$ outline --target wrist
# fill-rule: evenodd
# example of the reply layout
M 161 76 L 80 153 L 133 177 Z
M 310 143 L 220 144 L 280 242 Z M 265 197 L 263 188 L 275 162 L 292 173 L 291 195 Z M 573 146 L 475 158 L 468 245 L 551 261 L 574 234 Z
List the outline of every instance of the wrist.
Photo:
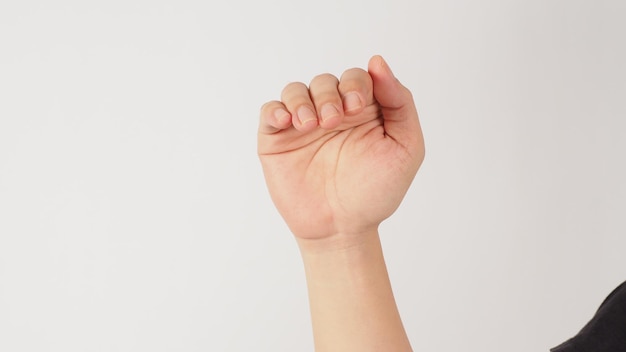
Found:
M 370 229 L 353 232 L 343 232 L 320 238 L 307 238 L 295 236 L 303 257 L 314 256 L 323 256 L 339 254 L 344 254 L 361 251 L 376 243 L 380 243 L 378 229 L 379 228 L 375 227 Z

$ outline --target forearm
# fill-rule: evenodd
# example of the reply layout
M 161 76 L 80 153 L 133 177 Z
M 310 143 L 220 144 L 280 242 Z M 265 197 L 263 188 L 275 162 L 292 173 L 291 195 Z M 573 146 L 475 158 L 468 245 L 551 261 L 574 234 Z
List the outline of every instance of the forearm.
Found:
M 349 241 L 341 243 L 325 243 L 319 240 L 299 240 L 300 247 L 306 272 L 316 351 L 320 352 L 349 351 L 382 351 L 397 352 L 412 351 L 401 321 L 392 291 L 385 264 L 380 241 L 377 231 L 372 232 L 359 235 L 359 240 L 353 243 Z

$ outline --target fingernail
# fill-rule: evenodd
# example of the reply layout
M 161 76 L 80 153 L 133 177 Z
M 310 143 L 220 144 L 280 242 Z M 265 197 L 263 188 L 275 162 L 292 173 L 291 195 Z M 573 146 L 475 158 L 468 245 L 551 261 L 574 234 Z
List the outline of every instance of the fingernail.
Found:
M 290 115 L 286 110 L 279 108 L 275 110 L 274 115 L 274 116 L 277 121 L 277 122 L 281 123 L 289 119 L 290 119 Z
M 348 93 L 348 94 L 344 96 L 344 101 L 345 111 L 349 112 L 357 110 L 361 108 L 361 101 L 358 95 L 359 94 L 352 92 L 354 93 Z
M 301 106 L 297 111 L 298 115 L 298 117 L 302 125 L 304 125 L 310 122 L 311 121 L 317 120 L 317 116 L 316 115 L 309 107 L 305 106 Z
M 322 121 L 326 121 L 330 119 L 339 115 L 339 113 L 337 109 L 334 105 L 329 103 L 322 106 L 321 111 L 321 115 Z
M 381 65 L 392 77 L 396 77 L 395 76 L 392 71 L 390 67 L 384 58 L 381 56 Z

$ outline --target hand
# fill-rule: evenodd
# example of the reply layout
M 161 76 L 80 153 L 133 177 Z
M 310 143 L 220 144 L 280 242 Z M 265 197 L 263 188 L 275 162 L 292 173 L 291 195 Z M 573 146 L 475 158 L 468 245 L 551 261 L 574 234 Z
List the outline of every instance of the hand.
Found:
M 262 107 L 258 138 L 258 152 L 272 199 L 293 233 L 299 239 L 330 239 L 339 236 L 356 240 L 360 234 L 376 230 L 379 224 L 397 209 L 424 158 L 424 144 L 417 113 L 410 91 L 399 83 L 381 56 L 375 56 L 370 59 L 367 72 L 361 69 L 350 69 L 344 72 L 340 80 L 328 73 L 315 77 L 308 86 L 299 82 L 288 84 L 282 92 L 281 101 L 270 101 Z

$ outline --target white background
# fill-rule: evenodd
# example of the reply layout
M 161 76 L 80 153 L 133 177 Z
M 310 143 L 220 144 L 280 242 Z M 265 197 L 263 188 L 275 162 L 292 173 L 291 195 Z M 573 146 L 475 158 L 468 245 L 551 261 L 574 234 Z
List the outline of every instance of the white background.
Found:
M 417 99 L 427 145 L 427 157 L 400 210 L 380 228 L 391 277 L 408 334 L 416 351 L 545 351 L 579 331 L 612 288 L 626 279 L 626 1 L 508 0 L 446 1 L 288 1 L 13 1 L 0 2 L 0 351 L 313 351 L 304 276 L 298 249 L 268 197 L 255 151 L 258 109 L 264 101 L 278 98 L 281 88 L 292 79 L 306 81 L 322 71 L 339 74 L 348 67 L 365 66 L 371 54 L 382 54 Z

